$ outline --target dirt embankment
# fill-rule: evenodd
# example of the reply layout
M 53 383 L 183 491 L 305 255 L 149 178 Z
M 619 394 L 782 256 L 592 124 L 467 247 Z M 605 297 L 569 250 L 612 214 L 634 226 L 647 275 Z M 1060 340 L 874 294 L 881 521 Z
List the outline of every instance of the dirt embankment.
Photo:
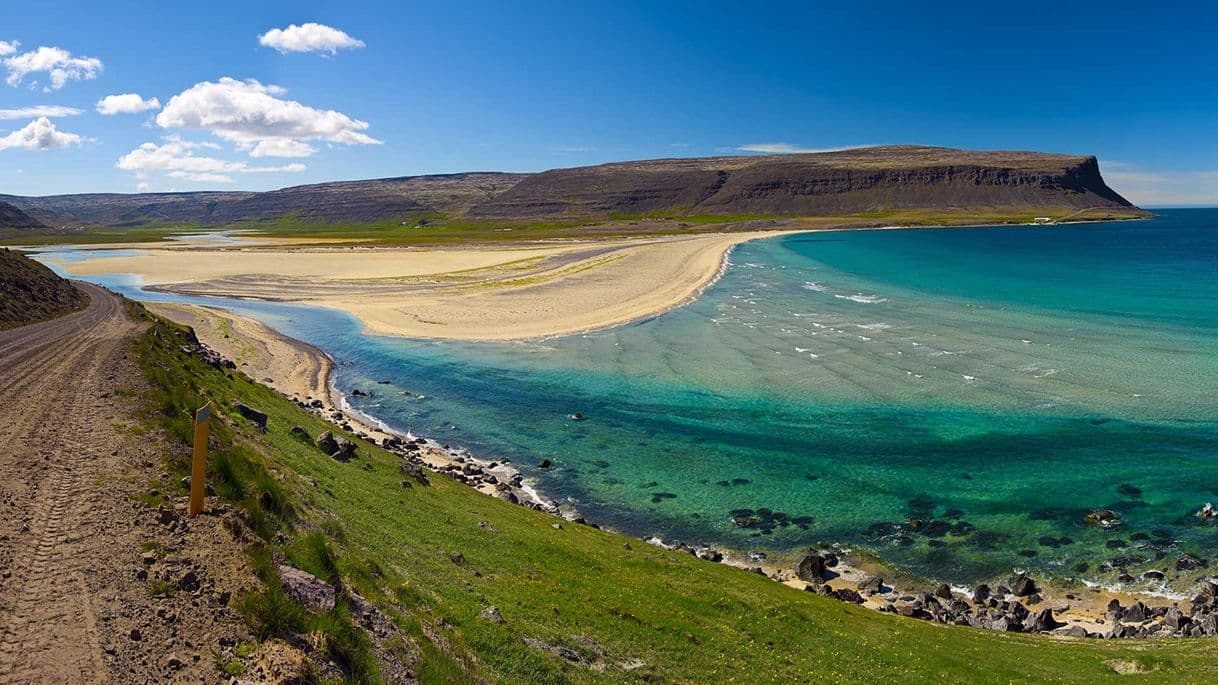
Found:
M 0 539 L 0 683 L 57 683 L 221 682 L 228 678 L 219 669 L 238 643 L 250 639 L 231 604 L 251 580 L 240 544 L 231 535 L 233 515 L 221 509 L 189 521 L 173 503 L 155 505 L 160 493 L 149 492 L 149 482 L 167 477 L 160 466 L 172 443 L 141 426 L 136 406 L 145 383 L 130 348 L 143 326 L 130 319 L 118 298 L 96 286 L 80 285 L 90 301 L 86 309 L 53 320 L 0 332 Z
M 73 310 L 83 308 L 88 301 L 87 296 L 48 268 L 18 252 L 0 248 L 0 330 L 56 317 Z

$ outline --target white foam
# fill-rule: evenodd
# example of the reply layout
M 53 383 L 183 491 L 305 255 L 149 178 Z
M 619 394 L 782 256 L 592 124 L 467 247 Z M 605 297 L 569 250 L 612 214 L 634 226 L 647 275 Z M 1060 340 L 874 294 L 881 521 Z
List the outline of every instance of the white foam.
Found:
M 835 294 L 834 297 L 839 299 L 843 299 L 859 303 L 870 304 L 880 303 L 889 301 L 888 299 L 877 295 L 866 295 L 862 294 L 848 295 L 841 295 Z
M 828 287 L 820 283 L 813 281 L 807 281 L 801 286 L 805 289 L 816 292 L 826 292 L 830 289 Z

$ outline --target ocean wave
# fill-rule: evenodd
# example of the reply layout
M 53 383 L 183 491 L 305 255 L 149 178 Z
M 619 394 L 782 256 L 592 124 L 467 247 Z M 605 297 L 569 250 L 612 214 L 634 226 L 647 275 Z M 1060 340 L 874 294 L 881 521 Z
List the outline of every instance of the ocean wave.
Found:
M 889 324 L 883 323 L 873 323 L 869 324 L 855 324 L 855 327 L 861 329 L 871 331 L 880 331 L 889 329 L 893 326 Z
M 828 292 L 829 288 L 821 283 L 813 281 L 806 281 L 802 286 L 804 289 L 816 292 Z
M 859 303 L 872 304 L 887 302 L 889 299 L 876 295 L 865 295 L 863 294 L 847 295 L 834 294 L 834 298 L 843 299 Z

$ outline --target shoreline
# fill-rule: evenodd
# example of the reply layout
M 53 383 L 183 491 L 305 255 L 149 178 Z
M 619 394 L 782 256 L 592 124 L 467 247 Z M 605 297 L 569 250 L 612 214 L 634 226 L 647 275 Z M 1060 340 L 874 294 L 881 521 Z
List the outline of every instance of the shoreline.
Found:
M 1029 621 L 1027 631 L 1075 637 L 1165 637 L 1169 609 L 1188 611 L 1187 595 L 1155 592 L 1133 592 L 1086 583 L 1065 584 L 1042 578 L 1030 581 L 1031 592 L 1002 586 L 1022 584 L 1021 573 L 1015 570 L 1009 580 L 969 587 L 949 585 L 903 573 L 872 554 L 837 545 L 767 557 L 765 553 L 751 553 L 722 546 L 693 546 L 652 536 L 637 540 L 766 576 L 793 588 L 812 591 L 874 610 L 941 622 L 1025 633 L 1022 622 Z M 535 483 L 508 461 L 477 458 L 464 449 L 395 430 L 376 417 L 354 409 L 333 385 L 333 362 L 322 350 L 282 334 L 262 324 L 219 308 L 157 303 L 148 305 L 154 312 L 182 322 L 208 323 L 198 335 L 202 343 L 229 360 L 241 343 L 219 332 L 229 330 L 259 337 L 272 357 L 310 357 L 327 370 L 323 379 L 304 384 L 284 378 L 269 385 L 304 408 L 417 464 L 451 477 L 488 495 L 561 517 L 563 521 L 601 527 L 584 520 L 576 509 L 553 502 L 535 487 Z M 1123 607 L 1141 607 L 1128 616 L 1146 616 L 1142 621 L 1113 620 L 1111 601 Z M 266 361 L 243 359 L 238 368 L 265 373 Z M 995 616 L 987 618 L 969 617 L 970 599 L 979 615 L 984 611 Z M 1147 605 L 1172 600 L 1173 607 Z M 805 574 L 804 567 L 819 569 Z M 297 363 L 292 368 L 311 367 Z
M 584 334 L 644 321 L 689 304 L 723 277 L 735 248 L 743 242 L 808 233 L 869 230 L 928 230 L 966 228 L 1046 228 L 1042 225 L 1016 224 L 899 226 L 801 226 L 793 220 L 766 230 L 627 238 L 534 241 L 503 245 L 467 245 L 436 247 L 380 247 L 363 245 L 303 244 L 295 246 L 246 244 L 234 236 L 233 243 L 196 249 L 181 246 L 145 248 L 141 255 L 108 257 L 103 253 L 73 263 L 46 259 L 72 276 L 124 273 L 138 277 L 143 289 L 173 294 L 298 303 L 343 311 L 358 320 L 366 333 L 430 340 L 457 340 L 473 342 L 523 342 Z M 1048 228 L 1094 222 L 1081 220 L 1050 224 Z

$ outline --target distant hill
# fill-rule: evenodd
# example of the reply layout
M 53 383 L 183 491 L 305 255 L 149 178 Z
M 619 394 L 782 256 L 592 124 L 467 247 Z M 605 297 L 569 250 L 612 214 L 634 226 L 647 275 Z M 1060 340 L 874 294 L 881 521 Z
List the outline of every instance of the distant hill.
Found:
M 841 215 L 911 209 L 989 209 L 1069 212 L 1086 208 L 1135 209 L 1132 204 L 1105 184 L 1095 157 L 1026 152 L 974 151 L 915 146 L 890 146 L 811 154 L 649 160 L 553 170 L 532 174 L 483 172 L 313 184 L 265 192 L 223 192 L 65 195 L 42 197 L 0 196 L 34 218 L 53 227 L 169 223 L 216 225 L 286 219 L 312 223 L 366 222 L 391 220 L 422 212 L 483 219 L 576 218 L 668 211 L 690 214 L 804 216 Z
M 89 297 L 45 266 L 16 251 L 0 248 L 0 330 L 52 318 L 87 305 Z
M 42 228 L 45 226 L 34 219 L 17 207 L 8 203 L 0 202 L 0 228 Z

